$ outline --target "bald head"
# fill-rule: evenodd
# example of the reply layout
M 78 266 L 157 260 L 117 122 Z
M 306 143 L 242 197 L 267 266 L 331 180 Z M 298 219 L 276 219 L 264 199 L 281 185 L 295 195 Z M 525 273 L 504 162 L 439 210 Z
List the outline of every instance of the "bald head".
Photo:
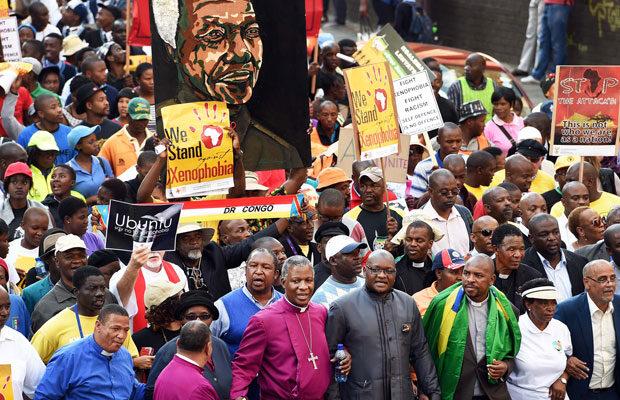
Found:
M 533 192 L 529 192 L 524 194 L 519 203 L 519 207 L 521 214 L 523 225 L 529 229 L 529 222 L 532 217 L 539 214 L 543 214 L 548 212 L 547 207 L 546 201 L 540 194 Z
M 26 151 L 22 146 L 15 142 L 7 142 L 0 145 L 0 180 L 4 180 L 4 174 L 8 165 L 18 161 L 27 162 L 28 157 Z
M 584 167 L 583 172 L 583 179 L 582 183 L 587 187 L 591 196 L 598 191 L 597 185 L 598 183 L 598 172 L 594 166 L 590 163 L 586 161 L 583 162 Z M 572 182 L 579 181 L 579 172 L 580 164 L 576 163 L 569 167 L 566 173 L 566 182 Z
M 32 207 L 28 209 L 27 209 L 23 217 L 22 224 L 24 224 L 28 221 L 30 221 L 36 218 L 43 218 L 48 219 L 48 214 L 46 210 L 42 208 L 36 207 Z
M 472 231 L 476 231 L 478 229 L 495 229 L 498 225 L 497 221 L 492 217 L 487 215 L 484 215 L 475 220 L 472 227 Z
M 478 254 L 473 256 L 466 262 L 465 267 L 470 266 L 476 266 L 484 269 L 489 275 L 494 275 L 495 271 L 494 261 L 489 256 L 482 254 Z
M 447 156 L 446 156 L 444 160 L 443 159 L 444 167 L 445 168 L 449 170 L 465 168 L 465 162 L 461 154 L 451 154 Z
M 392 264 L 393 265 L 395 265 L 395 260 L 392 254 L 385 250 L 376 250 L 371 253 L 367 260 L 367 264 L 368 263 L 374 264 L 380 260 L 384 260 Z
M 445 169 L 438 169 L 431 173 L 429 177 L 429 187 L 432 189 L 438 189 L 443 186 L 444 186 L 447 181 L 455 180 L 454 176 L 449 170 Z
M 486 61 L 482 55 L 478 53 L 472 53 L 466 58 L 466 62 L 472 63 L 483 63 L 486 67 Z
M 506 159 L 505 168 L 505 180 L 514 184 L 524 193 L 529 191 L 533 178 L 536 174 L 534 166 L 527 158 L 520 154 L 514 154 Z
M 614 224 L 619 224 L 620 222 L 620 206 L 616 206 L 607 214 L 606 218 L 606 222 L 607 226 L 610 226 Z
M 575 208 L 590 205 L 590 197 L 588 188 L 583 184 L 577 181 L 573 181 L 571 182 L 567 182 L 562 189 L 562 196 L 561 201 L 564 207 L 564 212 L 567 217 Z

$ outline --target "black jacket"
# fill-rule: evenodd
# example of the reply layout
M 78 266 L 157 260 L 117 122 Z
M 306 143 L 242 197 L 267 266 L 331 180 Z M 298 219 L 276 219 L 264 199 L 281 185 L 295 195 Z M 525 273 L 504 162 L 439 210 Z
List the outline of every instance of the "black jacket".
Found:
M 602 260 L 609 261 L 610 257 L 605 244 L 603 240 L 597 241 L 597 243 L 585 246 L 575 250 L 575 255 L 576 254 L 585 258 L 589 261 L 598 260 Z
M 582 271 L 583 267 L 587 264 L 588 260 L 583 257 L 564 249 L 560 249 L 564 254 L 566 259 L 567 269 L 571 285 L 572 295 L 574 296 L 583 292 L 584 288 Z M 527 264 L 541 273 L 543 277 L 547 276 L 544 268 L 535 248 L 533 247 L 526 250 L 524 260 L 523 258 L 522 263 Z
M 200 264 L 200 268 L 202 276 L 202 283 L 211 294 L 217 299 L 230 292 L 231 288 L 227 270 L 238 267 L 243 262 L 245 262 L 251 251 L 251 247 L 256 239 L 267 236 L 276 237 L 280 236 L 274 223 L 273 223 L 272 225 L 237 244 L 223 247 L 214 242 L 210 242 L 204 247 Z M 171 252 L 167 252 L 164 259 L 181 267 L 185 273 L 188 279 L 188 285 L 190 290 L 197 289 L 195 280 L 190 271 L 188 271 L 179 254 L 178 250 Z
M 328 261 L 322 261 L 314 265 L 314 290 L 316 291 L 331 275 L 331 267 Z
M 525 264 L 521 263 L 517 270 L 511 272 L 507 279 L 501 279 L 498 273 L 496 273 L 496 280 L 494 286 L 505 294 L 512 304 L 519 310 L 520 314 L 524 313 L 525 309 L 523 305 L 521 296 L 519 293 L 519 287 L 529 280 L 543 277 L 543 275 L 537 270 Z
M 396 264 L 397 273 L 394 288 L 395 289 L 405 292 L 410 295 L 412 295 L 430 286 L 433 280 L 433 275 L 431 271 L 432 265 L 432 261 L 429 256 L 425 259 L 423 268 L 416 268 L 412 266 L 412 261 L 404 254 Z

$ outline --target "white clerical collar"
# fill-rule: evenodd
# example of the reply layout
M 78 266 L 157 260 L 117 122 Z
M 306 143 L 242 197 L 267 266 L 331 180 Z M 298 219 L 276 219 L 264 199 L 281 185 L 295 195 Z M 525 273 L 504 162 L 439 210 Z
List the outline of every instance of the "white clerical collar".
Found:
M 102 349 L 101 352 L 102 355 L 107 357 L 111 357 L 115 354 Z
M 486 299 L 481 302 L 477 302 L 473 301 L 470 297 L 469 300 L 470 304 L 475 307 L 481 307 L 487 303 L 489 296 L 488 298 L 488 294 Z
M 283 296 L 286 301 L 292 306 L 297 309 L 300 310 L 301 313 L 305 312 L 307 310 L 308 306 L 302 307 L 296 305 L 290 302 L 286 296 L 287 295 Z
M 185 361 L 199 367 L 200 368 L 204 368 L 204 366 L 200 366 L 198 363 L 191 359 L 181 354 L 177 353 L 176 352 L 176 356 Z
M 498 277 L 501 279 L 508 279 L 510 275 L 508 274 L 498 274 Z
M 425 267 L 425 262 L 412 262 L 411 264 L 413 268 L 422 269 Z

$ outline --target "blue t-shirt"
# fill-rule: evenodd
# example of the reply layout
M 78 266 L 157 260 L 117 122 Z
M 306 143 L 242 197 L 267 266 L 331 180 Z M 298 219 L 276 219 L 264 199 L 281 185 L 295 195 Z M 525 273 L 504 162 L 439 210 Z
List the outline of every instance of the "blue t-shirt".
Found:
M 13 294 L 9 294 L 11 304 L 9 316 L 6 322 L 6 326 L 8 326 L 21 333 L 27 338 L 29 337 L 29 331 L 31 322 L 30 318 L 30 314 L 23 300 L 20 296 Z
M 75 149 L 69 147 L 67 137 L 72 128 L 60 123 L 58 130 L 54 132 L 51 132 L 55 139 L 58 147 L 60 151 L 55 161 L 55 165 L 65 164 L 74 157 L 77 153 Z M 35 132 L 41 130 L 34 124 L 24 127 L 24 129 L 20 134 L 17 141 L 24 149 L 27 149 L 28 143 Z
M 90 173 L 85 170 L 76 162 L 75 157 L 66 163 L 74 169 L 76 173 L 76 182 L 74 188 L 74 190 L 82 194 L 86 198 L 96 195 L 99 188 L 104 180 L 109 177 L 114 177 L 110 164 L 106 159 L 99 157 L 91 156 L 92 166 Z

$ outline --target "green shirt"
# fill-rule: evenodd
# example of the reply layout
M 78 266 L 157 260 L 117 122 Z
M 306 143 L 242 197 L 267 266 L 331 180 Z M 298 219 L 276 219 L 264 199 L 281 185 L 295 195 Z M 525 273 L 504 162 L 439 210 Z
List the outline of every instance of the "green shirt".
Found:
M 60 104 L 62 105 L 61 97 L 57 94 L 44 88 L 37 81 L 37 87 L 31 92 L 31 96 L 34 100 L 38 97 L 45 94 L 46 95 L 50 95 L 54 96 L 58 99 Z

